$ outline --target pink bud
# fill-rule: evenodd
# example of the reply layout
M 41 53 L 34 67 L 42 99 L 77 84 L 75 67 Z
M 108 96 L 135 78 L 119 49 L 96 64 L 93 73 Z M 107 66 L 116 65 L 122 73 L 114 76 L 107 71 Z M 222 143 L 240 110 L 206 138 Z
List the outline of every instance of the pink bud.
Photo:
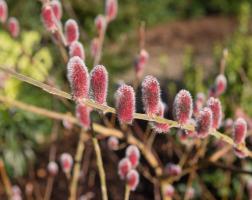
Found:
M 159 133 L 165 133 L 169 132 L 169 128 L 170 130 L 169 124 L 163 123 L 155 123 L 155 122 L 151 124 L 156 132 Z M 159 110 L 157 114 L 157 116 L 162 117 L 164 117 L 164 113 L 166 106 L 163 102 L 159 102 Z
M 1 23 L 5 23 L 7 19 L 8 13 L 8 7 L 5 1 L 4 0 L 0 0 L 0 21 Z
M 71 19 L 69 19 L 65 24 L 65 37 L 68 45 L 72 45 L 70 44 L 78 40 L 79 38 L 79 29 L 78 25 L 75 20 Z
M 18 20 L 14 17 L 10 17 L 8 21 L 8 29 L 12 37 L 16 38 L 19 34 L 20 32 L 20 28 Z
M 58 166 L 56 162 L 52 161 L 51 160 L 48 164 L 47 169 L 50 174 L 50 175 L 55 176 L 58 174 Z
M 105 30 L 106 26 L 106 18 L 102 15 L 98 15 L 95 19 L 95 25 L 97 30 L 100 36 Z
M 194 199 L 195 197 L 195 189 L 193 187 L 189 187 L 186 191 L 185 195 L 186 197 L 186 199 L 191 200 L 189 199 Z
M 142 83 L 142 99 L 145 110 L 148 115 L 153 115 L 157 114 L 159 110 L 160 94 L 160 87 L 159 83 L 155 77 L 149 75 L 145 77 Z
M 210 108 L 206 107 L 199 112 L 199 116 L 197 118 L 196 125 L 196 129 L 198 137 L 203 138 L 207 137 L 212 126 L 213 117 L 212 110 Z
M 91 122 L 90 117 L 90 109 L 86 106 L 84 104 L 80 103 L 81 104 L 77 104 L 76 109 L 76 116 L 79 121 L 79 122 L 83 128 L 88 129 L 90 128 L 90 122 L 91 124 L 90 120 Z
M 173 111 L 174 115 L 176 121 L 182 125 L 188 123 L 189 120 L 191 119 L 193 107 L 192 102 L 193 102 L 192 99 L 191 95 L 188 91 L 184 90 L 180 90 L 178 94 L 177 94 L 175 98 Z
M 131 169 L 127 175 L 127 183 L 130 188 L 131 191 L 135 191 L 139 183 L 139 174 L 135 169 Z
M 123 84 L 124 85 L 120 86 L 116 92 L 116 108 L 118 117 L 120 122 L 123 123 L 132 123 L 134 115 L 135 109 L 135 94 L 134 89 L 130 86 Z
M 117 138 L 113 136 L 111 136 L 110 138 L 109 136 L 109 140 L 108 138 L 107 144 L 110 150 L 115 150 L 113 151 L 118 150 L 119 146 L 119 142 Z
M 199 112 L 203 107 L 205 101 L 205 97 L 204 93 L 198 93 L 194 102 L 193 111 L 193 112 L 196 117 L 199 113 Z
M 165 196 L 170 198 L 173 197 L 173 196 L 175 192 L 175 190 L 173 186 L 171 185 L 166 185 L 164 189 L 164 192 Z
M 57 25 L 56 18 L 55 16 L 52 8 L 51 5 L 45 4 L 42 8 L 41 17 L 45 27 L 47 30 L 53 33 L 57 30 Z
M 69 120 L 64 119 L 62 122 L 62 123 L 64 127 L 65 128 L 69 130 L 71 130 L 73 126 L 73 122 L 72 124 Z
M 77 56 L 81 58 L 83 60 L 85 60 L 85 53 L 83 45 L 79 42 L 77 41 L 76 41 L 72 43 L 69 48 L 69 56 L 72 57 Z
M 232 119 L 230 118 L 229 118 L 225 120 L 224 125 L 225 131 L 226 131 L 230 130 L 233 126 L 233 122 L 234 123 Z
M 247 187 L 249 200 L 252 200 L 252 179 L 250 178 L 247 182 Z
M 144 67 L 146 64 L 149 58 L 149 55 L 147 51 L 143 49 L 140 52 L 139 56 L 138 56 L 136 61 L 135 64 L 135 69 L 137 77 L 141 78 L 139 77 L 141 77 L 143 73 Z
M 11 200 L 22 200 L 22 193 L 20 187 L 16 185 L 12 186 L 12 195 Z
M 67 153 L 63 153 L 62 155 L 61 153 L 60 160 L 61 166 L 63 170 L 65 173 L 69 173 L 71 171 L 73 163 L 73 159 L 71 155 Z
M 244 152 L 235 147 L 233 149 L 235 154 L 237 157 L 242 159 L 248 156 L 247 155 L 245 152 Z
M 137 167 L 138 163 L 139 164 L 140 155 L 139 148 L 138 150 L 137 146 L 133 145 L 131 145 L 127 147 L 126 152 L 126 156 L 130 161 L 133 168 Z
M 180 175 L 182 171 L 180 166 L 172 163 L 168 163 L 166 166 L 165 171 L 166 171 L 168 175 L 172 176 L 176 176 Z
M 78 57 L 77 56 L 70 58 L 70 59 L 67 66 L 67 73 L 68 79 L 70 83 L 72 91 L 73 96 L 77 101 L 82 100 L 82 99 L 87 97 L 88 96 L 89 88 L 89 76 L 87 68 L 83 61 Z
M 227 82 L 226 78 L 223 74 L 219 74 L 216 79 L 215 82 L 215 90 L 216 96 L 218 96 L 222 94 L 224 92 L 225 92 L 227 86 Z
M 99 45 L 99 39 L 98 38 L 94 38 L 91 43 L 91 53 L 92 57 L 96 57 L 97 53 L 98 53 Z
M 98 65 L 94 67 L 90 74 L 90 86 L 91 98 L 96 102 L 100 104 L 106 104 L 107 93 L 108 81 L 108 73 L 106 69 L 103 65 Z
M 217 129 L 218 129 L 221 123 L 222 119 L 222 109 L 221 104 L 219 100 L 220 99 L 213 98 L 215 97 L 210 97 L 208 101 L 207 102 L 207 107 L 209 107 L 212 111 L 213 120 L 212 121 L 212 128 Z
M 109 20 L 107 21 L 111 21 L 115 19 L 118 11 L 118 5 L 117 0 L 106 0 L 106 11 L 105 11 L 107 19 Z
M 60 2 L 61 1 L 56 0 L 52 0 L 51 3 L 51 7 L 52 5 L 53 12 L 56 18 L 56 19 L 60 21 L 62 17 L 62 6 Z
M 245 143 L 245 140 L 247 132 L 247 125 L 246 121 L 242 118 L 238 118 L 234 123 L 233 132 L 233 136 L 235 144 L 240 144 Z
M 118 165 L 118 173 L 121 179 L 125 179 L 128 173 L 131 169 L 132 168 L 130 160 L 128 158 L 124 158 L 122 159 L 121 159 Z

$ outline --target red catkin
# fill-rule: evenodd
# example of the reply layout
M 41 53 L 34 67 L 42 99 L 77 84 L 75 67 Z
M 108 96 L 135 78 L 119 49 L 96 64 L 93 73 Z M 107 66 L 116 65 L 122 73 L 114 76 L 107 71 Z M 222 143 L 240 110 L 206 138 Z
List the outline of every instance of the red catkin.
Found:
M 133 88 L 132 87 L 125 84 L 124 84 L 120 86 L 116 92 L 116 107 L 118 118 L 121 124 L 122 123 L 128 123 L 128 124 L 132 123 L 134 115 L 135 109 L 135 93 Z
M 247 125 L 246 121 L 242 118 L 238 118 L 234 123 L 233 129 L 233 133 L 234 143 L 236 144 L 240 144 L 245 143 L 245 140 L 247 132 Z
M 53 12 L 57 20 L 60 21 L 62 17 L 62 6 L 60 1 L 58 0 L 52 0 L 51 3 L 51 7 L 52 5 Z
M 8 29 L 12 37 L 14 38 L 18 37 L 18 36 L 20 32 L 20 26 L 18 20 L 14 17 L 10 17 L 8 21 Z
M 139 173 L 134 169 L 132 169 L 128 172 L 127 177 L 127 183 L 130 188 L 131 191 L 135 191 L 139 183 Z
M 131 164 L 132 167 L 135 168 L 136 168 L 139 163 L 140 156 L 140 152 L 138 148 L 136 147 L 138 146 L 132 145 L 131 145 L 127 147 L 126 152 L 126 157 L 130 160 Z
M 118 4 L 117 0 L 106 0 L 106 9 L 105 11 L 107 20 L 110 21 L 114 20 L 116 18 L 118 10 Z
M 73 97 L 78 101 L 82 100 L 84 98 L 88 97 L 89 87 L 89 76 L 87 68 L 82 59 L 76 56 L 71 58 L 70 59 L 67 66 L 67 75 L 72 91 Z
M 135 67 L 136 76 L 139 78 L 142 76 L 144 69 L 145 66 L 149 58 L 149 55 L 147 51 L 143 49 L 140 52 L 140 53 L 137 58 L 134 65 Z
M 207 102 L 207 107 L 209 107 L 212 111 L 213 120 L 212 121 L 212 128 L 217 129 L 219 128 L 222 120 L 222 109 L 221 104 L 219 100 L 220 99 L 213 98 L 215 97 L 210 97 Z
M 60 160 L 61 166 L 63 171 L 65 172 L 63 173 L 70 173 L 70 172 L 72 168 L 73 163 L 73 159 L 71 155 L 68 153 L 63 153 L 62 155 L 61 153 Z
M 91 98 L 96 102 L 100 104 L 106 104 L 107 93 L 108 81 L 108 73 L 106 69 L 103 65 L 98 65 L 94 67 L 90 74 L 90 90 Z
M 90 117 L 90 108 L 89 108 L 83 104 L 81 103 L 79 104 L 77 104 L 76 109 L 76 116 L 79 121 L 79 122 L 84 129 L 89 129 L 90 127 L 91 122 Z
M 78 41 L 76 41 L 72 43 L 69 48 L 69 56 L 72 57 L 77 56 L 81 58 L 83 60 L 85 60 L 85 53 L 83 45 Z
M 47 166 L 47 169 L 50 175 L 52 176 L 56 176 L 58 174 L 58 170 L 59 170 L 58 168 L 58 164 L 54 161 L 50 161 Z
M 100 35 L 105 31 L 106 25 L 106 20 L 105 16 L 101 15 L 98 15 L 95 19 L 95 24 L 98 34 Z
M 125 179 L 128 173 L 131 169 L 132 168 L 130 160 L 128 158 L 124 158 L 122 159 L 121 159 L 118 165 L 118 173 L 121 179 Z
M 180 90 L 178 94 L 176 96 L 174 101 L 173 110 L 174 115 L 175 119 L 178 123 L 182 125 L 188 123 L 188 121 L 191 119 L 193 107 L 192 101 L 193 102 L 191 95 L 187 90 Z
M 215 96 L 219 96 L 225 92 L 227 86 L 227 82 L 226 78 L 223 74 L 219 74 L 216 79 L 215 82 Z
M 45 27 L 47 30 L 53 33 L 57 30 L 57 23 L 56 19 L 57 20 L 55 16 L 52 8 L 51 5 L 45 4 L 42 8 L 41 17 Z
M 117 138 L 113 136 L 110 136 L 107 142 L 107 144 L 109 148 L 109 149 L 114 151 L 119 149 L 119 142 Z
M 164 194 L 165 196 L 170 198 L 173 197 L 173 196 L 175 192 L 175 190 L 173 186 L 169 184 L 165 186 L 164 187 Z
M 197 135 L 199 138 L 203 138 L 207 137 L 209 133 L 212 126 L 213 118 L 212 110 L 210 108 L 206 107 L 199 112 L 199 115 L 196 120 L 196 127 Z
M 157 114 L 159 110 L 160 94 L 160 87 L 159 83 L 155 77 L 149 75 L 145 77 L 142 83 L 142 99 L 145 111 L 148 115 L 155 115 Z
M 155 123 L 151 123 L 152 126 L 157 133 L 165 133 L 169 132 L 170 129 L 169 124 L 163 123 L 157 123 L 153 122 Z M 159 102 L 159 110 L 157 114 L 157 116 L 162 117 L 164 117 L 164 114 L 166 106 L 163 102 Z
M 199 112 L 203 107 L 205 101 L 205 97 L 204 93 L 198 93 L 196 96 L 196 98 L 194 102 L 193 108 L 193 112 L 194 116 L 196 116 L 200 113 Z
M 170 176 L 176 176 L 180 175 L 182 171 L 180 166 L 176 164 L 172 163 L 168 163 L 165 168 L 166 173 Z
M 5 23 L 7 19 L 8 15 L 8 7 L 5 1 L 4 0 L 0 0 L 0 21 L 1 23 Z
M 64 28 L 65 32 L 65 38 L 68 45 L 71 45 L 73 42 L 78 41 L 79 37 L 79 29 L 78 25 L 76 21 L 72 19 L 68 19 L 65 24 Z

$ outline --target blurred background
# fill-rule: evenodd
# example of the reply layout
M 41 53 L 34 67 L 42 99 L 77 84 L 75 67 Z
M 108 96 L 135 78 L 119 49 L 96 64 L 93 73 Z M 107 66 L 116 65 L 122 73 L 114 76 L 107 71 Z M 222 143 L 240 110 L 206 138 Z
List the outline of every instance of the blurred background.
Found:
M 133 63 L 139 51 L 138 29 L 143 20 L 146 25 L 146 44 L 145 49 L 149 52 L 150 57 L 144 73 L 156 76 L 161 81 L 165 100 L 170 107 L 174 96 L 181 87 L 191 91 L 194 96 L 198 91 L 207 93 L 209 88 L 214 82 L 215 77 L 219 74 L 223 49 L 227 48 L 229 53 L 225 73 L 228 80 L 228 88 L 225 95 L 221 97 L 226 118 L 234 116 L 239 112 L 252 116 L 252 92 L 251 88 L 252 76 L 252 38 L 251 31 L 252 1 L 248 0 L 159 0 L 118 0 L 119 7 L 118 16 L 109 26 L 105 39 L 104 52 L 101 63 L 107 67 L 110 77 L 109 97 L 111 106 L 113 103 L 113 94 L 116 88 L 116 84 L 122 81 L 129 82 L 133 81 L 134 73 Z M 9 15 L 17 17 L 21 26 L 21 36 L 16 40 L 11 38 L 4 29 L 0 27 L 0 64 L 15 66 L 16 70 L 43 82 L 48 80 L 48 76 L 53 76 L 56 83 L 64 90 L 70 92 L 65 74 L 66 66 L 57 48 L 53 43 L 50 34 L 44 28 L 40 18 L 41 2 L 34 0 L 6 0 L 9 7 Z M 6 164 L 7 170 L 12 179 L 20 184 L 21 177 L 30 177 L 28 168 L 35 167 L 42 168 L 46 166 L 51 133 L 54 126 L 53 121 L 37 115 L 9 107 L 4 104 L 0 104 L 0 153 Z M 62 22 L 70 18 L 76 19 L 79 23 L 81 35 L 80 40 L 84 45 L 87 56 L 86 63 L 88 67 L 92 68 L 92 59 L 90 55 L 90 44 L 95 35 L 94 19 L 99 14 L 104 12 L 104 0 L 61 0 L 64 12 Z M 61 112 L 74 112 L 74 106 L 58 102 L 50 95 L 36 88 L 11 78 L 0 72 L 0 94 L 13 99 L 17 99 L 26 103 Z M 213 191 L 218 188 L 215 193 L 216 198 L 229 199 L 240 190 L 239 184 L 240 179 L 234 175 L 231 187 L 222 187 L 225 181 L 225 173 L 221 170 L 213 170 L 203 178 Z M 75 152 L 77 138 L 73 138 L 73 142 L 67 142 L 65 151 Z M 61 141 L 65 145 L 68 136 L 67 132 L 60 123 Z M 243 165 L 242 161 L 237 161 L 237 166 Z M 249 161 L 244 165 L 250 165 Z

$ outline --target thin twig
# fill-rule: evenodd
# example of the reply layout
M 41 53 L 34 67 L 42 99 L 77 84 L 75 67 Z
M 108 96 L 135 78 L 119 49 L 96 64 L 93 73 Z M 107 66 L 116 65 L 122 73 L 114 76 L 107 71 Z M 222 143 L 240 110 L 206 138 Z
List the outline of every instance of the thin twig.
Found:
M 126 182 L 125 187 L 125 193 L 124 200 L 129 200 L 130 194 L 130 188 L 128 184 Z
M 5 188 L 8 198 L 8 199 L 12 199 L 12 194 L 11 183 L 8 176 L 6 172 L 4 163 L 2 159 L 0 159 L 0 173 L 2 178 L 3 184 Z
M 72 180 L 70 186 L 70 195 L 69 200 L 76 200 L 77 198 L 77 189 L 79 176 L 81 164 L 81 161 L 82 159 L 85 146 L 84 147 L 85 136 L 86 132 L 82 129 L 80 134 L 80 138 L 78 143 L 77 150 L 75 156 L 75 164 L 74 164 Z

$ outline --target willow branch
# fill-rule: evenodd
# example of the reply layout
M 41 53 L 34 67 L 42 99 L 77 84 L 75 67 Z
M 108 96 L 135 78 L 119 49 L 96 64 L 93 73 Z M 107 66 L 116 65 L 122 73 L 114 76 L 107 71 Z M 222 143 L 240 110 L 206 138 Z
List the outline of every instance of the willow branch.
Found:
M 73 100 L 72 96 L 68 93 L 58 89 L 50 86 L 41 82 L 26 76 L 9 69 L 6 69 L 6 67 L 0 66 L 0 70 L 1 70 L 10 75 L 20 80 L 21 81 L 26 82 L 30 84 L 40 88 L 45 91 L 51 94 L 64 98 L 71 100 Z M 139 113 L 134 113 L 134 119 L 139 119 L 152 122 L 163 123 L 168 124 L 171 128 L 176 127 L 176 128 L 180 128 L 191 131 L 194 131 L 195 129 L 194 125 L 190 124 L 188 124 L 181 126 L 178 122 L 170 120 L 160 117 L 156 116 L 152 117 L 145 114 Z M 215 130 L 212 130 L 210 134 L 218 139 L 222 140 L 231 145 L 234 146 L 241 151 L 245 153 L 250 157 L 252 157 L 252 154 L 244 144 L 239 145 L 235 145 L 234 141 L 230 137 L 223 134 Z M 87 106 L 101 111 L 105 114 L 107 113 L 111 113 L 116 114 L 116 112 L 115 108 L 105 105 L 100 105 L 89 99 L 83 99 L 83 103 Z

